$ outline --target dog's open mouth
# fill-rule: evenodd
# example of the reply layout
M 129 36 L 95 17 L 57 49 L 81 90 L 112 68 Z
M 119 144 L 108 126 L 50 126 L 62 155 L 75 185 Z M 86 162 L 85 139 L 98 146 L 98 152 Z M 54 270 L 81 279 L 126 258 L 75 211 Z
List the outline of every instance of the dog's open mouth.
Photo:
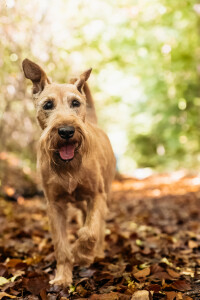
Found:
M 62 146 L 58 149 L 58 153 L 61 159 L 65 161 L 69 161 L 73 159 L 75 154 L 76 146 L 76 144 L 74 143 L 68 143 L 70 144 L 66 144 Z

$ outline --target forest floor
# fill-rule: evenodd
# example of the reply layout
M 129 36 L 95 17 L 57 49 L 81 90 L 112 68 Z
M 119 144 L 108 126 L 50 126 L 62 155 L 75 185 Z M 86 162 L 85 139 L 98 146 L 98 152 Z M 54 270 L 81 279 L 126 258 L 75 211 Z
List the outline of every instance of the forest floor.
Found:
M 89 268 L 74 267 L 74 284 L 69 288 L 62 289 L 58 286 L 51 286 L 47 283 L 53 278 L 56 266 L 50 234 L 48 230 L 48 222 L 46 212 L 46 205 L 43 197 L 36 196 L 32 198 L 25 199 L 19 196 L 11 202 L 11 190 L 7 189 L 7 197 L 0 198 L 0 299 L 40 299 L 44 300 L 69 299 L 113 300 L 122 299 L 142 300 L 155 299 L 200 299 L 200 178 L 194 175 L 186 176 L 181 172 L 167 174 L 157 174 L 143 180 L 139 180 L 132 178 L 123 178 L 113 183 L 113 192 L 107 220 L 105 258 L 96 260 Z M 71 243 L 76 239 L 77 224 L 73 223 L 69 232 Z

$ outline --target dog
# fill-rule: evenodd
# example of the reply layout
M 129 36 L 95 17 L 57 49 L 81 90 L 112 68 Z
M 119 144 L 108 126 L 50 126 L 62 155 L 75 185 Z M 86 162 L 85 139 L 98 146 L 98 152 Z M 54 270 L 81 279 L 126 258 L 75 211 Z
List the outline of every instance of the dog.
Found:
M 55 278 L 49 283 L 58 285 L 69 286 L 72 282 L 73 278 L 72 274 L 74 265 L 87 266 L 93 262 L 95 257 L 102 257 L 104 253 L 105 220 L 107 211 L 107 204 L 111 189 L 111 184 L 115 174 L 116 163 L 113 151 L 109 140 L 106 134 L 98 127 L 94 103 L 87 81 L 93 69 L 89 69 L 76 78 L 72 78 L 68 84 L 51 83 L 44 70 L 38 65 L 26 58 L 22 64 L 23 70 L 26 78 L 31 80 L 33 85 L 32 93 L 34 98 L 38 122 L 42 130 L 38 148 L 37 163 L 40 173 L 45 196 L 47 200 L 48 214 L 57 264 L 57 268 Z M 67 233 L 67 211 L 66 207 L 69 202 L 73 203 L 83 210 L 84 222 L 83 226 L 79 229 L 75 243 L 71 246 L 68 240 Z

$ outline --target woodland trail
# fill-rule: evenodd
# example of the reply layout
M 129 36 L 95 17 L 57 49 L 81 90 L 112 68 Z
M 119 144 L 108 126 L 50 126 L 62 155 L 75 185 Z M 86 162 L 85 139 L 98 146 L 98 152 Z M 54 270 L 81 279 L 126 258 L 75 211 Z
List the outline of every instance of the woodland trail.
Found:
M 185 176 L 180 172 L 167 174 L 158 174 L 143 180 L 139 180 L 132 178 L 123 178 L 113 183 L 113 192 L 107 220 L 105 258 L 96 260 L 89 268 L 83 268 L 75 267 L 73 286 L 69 289 L 62 289 L 57 286 L 49 286 L 48 282 L 53 276 L 56 267 L 50 235 L 48 229 L 48 222 L 46 214 L 46 206 L 43 197 L 37 197 L 26 199 L 18 197 L 16 202 L 1 197 L 0 206 L 0 299 L 40 299 L 44 300 L 69 299 L 93 299 L 105 300 L 130 299 L 134 300 L 163 299 L 200 299 L 200 178 L 194 175 Z M 77 224 L 73 221 L 69 234 L 72 243 L 76 238 Z

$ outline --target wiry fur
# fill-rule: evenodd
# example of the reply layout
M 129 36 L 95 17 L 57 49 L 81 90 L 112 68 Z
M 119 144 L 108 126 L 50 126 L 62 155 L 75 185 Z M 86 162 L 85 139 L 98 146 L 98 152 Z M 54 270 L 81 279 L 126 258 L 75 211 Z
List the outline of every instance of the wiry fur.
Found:
M 72 176 L 75 171 L 75 174 L 80 167 L 82 162 L 83 154 L 88 155 L 89 154 L 91 138 L 86 124 L 72 116 L 67 117 L 62 113 L 53 115 L 51 119 L 50 124 L 43 132 L 40 138 L 39 145 L 39 151 L 41 154 L 41 150 L 45 152 L 46 156 L 49 166 L 57 175 L 61 177 L 68 176 Z M 76 154 L 73 160 L 67 163 L 60 160 L 57 154 L 58 148 L 63 145 L 63 139 L 58 136 L 57 132 L 59 127 L 65 124 L 69 124 L 75 127 L 75 134 L 73 138 L 74 141 L 77 141 L 77 145 Z M 38 165 L 42 165 L 42 161 L 40 161 Z
M 48 206 L 48 213 L 57 263 L 57 270 L 55 278 L 50 282 L 53 284 L 59 284 L 68 285 L 72 283 L 72 272 L 74 264 L 84 265 L 88 265 L 93 262 L 95 256 L 102 256 L 104 253 L 104 234 L 105 218 L 107 210 L 107 201 L 109 197 L 111 187 L 111 183 L 115 173 L 115 158 L 108 138 L 104 132 L 97 126 L 97 119 L 93 99 L 86 81 L 89 77 L 91 69 L 86 71 L 78 77 L 72 79 L 70 84 L 64 84 L 50 83 L 44 71 L 36 64 L 26 59 L 23 62 L 24 75 L 33 82 L 33 93 L 37 114 L 38 121 L 43 131 L 40 137 L 38 155 L 38 165 Z M 84 225 L 78 232 L 78 238 L 72 248 L 69 243 L 66 230 L 68 222 L 69 212 L 68 204 L 71 202 L 83 211 L 84 221 Z M 74 126 L 75 130 L 74 136 L 69 141 L 75 145 L 75 152 L 72 161 L 62 161 L 58 154 L 60 148 L 66 142 L 58 135 L 58 128 L 64 126 Z M 49 99 L 53 99 L 54 107 L 51 111 L 44 111 L 44 103 Z M 79 108 L 72 108 L 71 103 L 74 98 L 79 100 L 81 104 Z

